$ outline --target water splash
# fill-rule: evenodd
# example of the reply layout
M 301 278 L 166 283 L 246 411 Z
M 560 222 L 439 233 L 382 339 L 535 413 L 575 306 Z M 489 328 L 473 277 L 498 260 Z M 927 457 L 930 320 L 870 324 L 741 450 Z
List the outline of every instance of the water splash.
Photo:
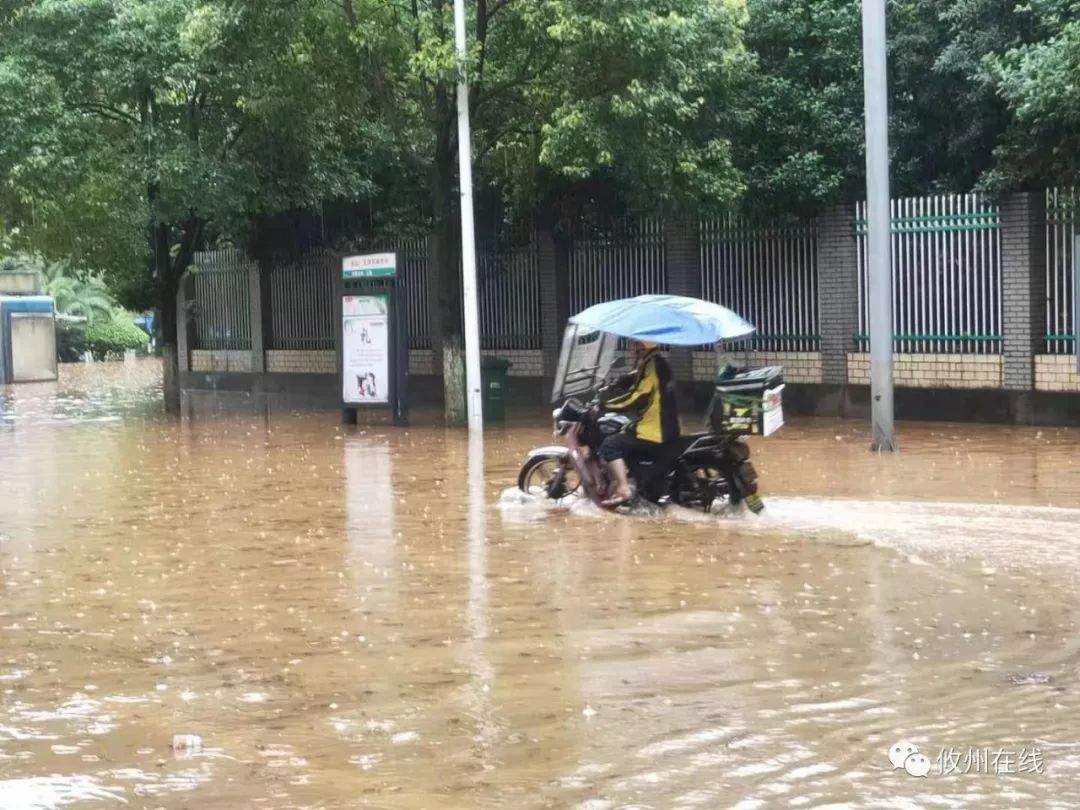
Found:
M 94 777 L 84 775 L 55 776 L 0 780 L 0 810 L 49 810 L 78 802 L 101 801 L 128 803 L 123 796 L 124 791 L 122 787 L 104 785 Z

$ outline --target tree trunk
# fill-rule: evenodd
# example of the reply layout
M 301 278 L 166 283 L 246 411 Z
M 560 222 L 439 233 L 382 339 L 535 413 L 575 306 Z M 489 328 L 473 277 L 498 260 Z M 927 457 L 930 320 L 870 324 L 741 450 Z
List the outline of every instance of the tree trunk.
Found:
M 170 226 L 166 223 L 156 222 L 152 230 L 155 276 L 157 281 L 158 301 L 159 344 L 162 348 L 163 366 L 163 392 L 166 412 L 179 416 L 181 408 L 181 398 L 177 330 L 177 295 L 181 277 L 190 265 L 202 234 L 202 221 L 193 215 L 183 223 L 176 255 L 172 256 L 172 245 L 170 239 Z
M 158 343 L 161 348 L 163 364 L 163 395 L 166 412 L 179 417 L 181 410 L 179 360 L 177 352 L 177 323 L 176 300 L 177 286 L 170 258 L 169 229 L 166 223 L 157 222 L 153 225 L 151 234 L 157 294 Z
M 460 266 L 460 229 L 456 214 L 460 208 L 455 204 L 454 171 L 455 158 L 451 137 L 454 118 L 449 96 L 443 93 L 436 105 L 442 113 L 437 131 L 435 158 L 432 165 L 430 184 L 433 218 L 432 272 L 436 283 L 438 311 L 434 320 L 433 342 L 436 353 L 436 367 L 441 364 L 443 371 L 444 411 L 447 424 L 457 426 L 466 424 L 467 418 L 464 371 L 461 271 Z

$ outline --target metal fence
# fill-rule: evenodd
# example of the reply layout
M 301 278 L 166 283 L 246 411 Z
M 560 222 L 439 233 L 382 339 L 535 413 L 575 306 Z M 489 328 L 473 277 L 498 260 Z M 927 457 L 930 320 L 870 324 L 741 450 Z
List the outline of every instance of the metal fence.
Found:
M 477 260 L 480 331 L 482 346 L 486 349 L 539 349 L 541 345 L 541 314 L 539 257 L 536 240 L 525 246 L 496 251 L 478 251 Z
M 398 254 L 398 283 L 403 287 L 408 316 L 408 328 L 410 336 L 410 347 L 416 349 L 426 349 L 431 347 L 428 282 L 430 270 L 430 263 L 428 243 L 424 237 L 399 242 L 389 248 Z
M 247 350 L 251 348 L 250 293 L 247 272 L 252 263 L 238 250 L 222 250 L 197 254 L 192 268 L 194 334 L 192 348 L 211 350 Z
M 1076 238 L 1080 233 L 1080 188 L 1056 188 L 1047 190 L 1046 207 L 1046 279 L 1047 301 L 1045 351 L 1052 354 L 1072 353 L 1075 332 L 1073 299 L 1074 247 Z
M 890 201 L 895 350 L 913 353 L 999 353 L 1002 345 L 1001 226 L 997 204 L 976 194 L 900 198 Z M 816 225 L 810 221 L 763 225 L 731 215 L 702 221 L 698 230 L 702 296 L 737 310 L 759 328 L 753 348 L 770 351 L 815 351 L 820 330 Z M 664 223 L 656 218 L 627 218 L 602 226 L 580 222 L 571 230 L 568 247 L 568 298 L 572 313 L 604 300 L 668 291 Z M 479 302 L 483 347 L 501 350 L 541 348 L 542 278 L 537 238 L 520 230 L 507 246 L 481 248 L 478 257 Z M 324 251 L 293 262 L 275 264 L 264 279 L 269 300 L 267 347 L 279 349 L 332 349 L 336 339 L 333 298 L 341 258 Z M 203 349 L 250 349 L 251 333 L 248 271 L 256 265 L 237 250 L 198 253 L 192 275 L 195 319 L 193 347 Z M 1074 344 L 1073 283 L 1074 239 L 1080 234 L 1080 188 L 1047 190 L 1045 352 L 1071 352 Z M 428 241 L 424 237 L 363 247 L 397 251 L 413 348 L 430 348 L 430 265 Z M 867 326 L 866 205 L 858 204 L 854 224 L 858 256 L 859 343 L 865 351 Z
M 428 240 L 423 236 L 393 241 L 373 241 L 357 246 L 353 252 L 358 253 L 393 252 L 397 254 L 397 284 L 403 292 L 407 314 L 407 324 L 411 349 L 427 349 L 431 347 L 429 307 L 430 295 L 428 282 L 430 271 L 430 254 Z M 336 272 L 340 272 L 340 264 Z
M 756 326 L 758 330 L 750 343 L 754 349 L 772 351 L 815 351 L 819 340 L 816 245 L 815 227 L 810 223 L 756 225 L 734 215 L 702 221 L 700 231 L 700 258 L 702 291 L 705 298 L 733 309 Z
M 571 239 L 569 293 L 571 311 L 578 312 L 594 304 L 609 300 L 651 293 L 666 293 L 667 284 L 664 228 L 661 220 L 652 218 L 628 219 L 620 220 L 605 228 L 582 224 L 575 228 Z
M 333 349 L 336 343 L 336 326 L 333 315 L 336 276 L 340 271 L 340 257 L 330 252 L 315 252 L 298 260 L 274 263 L 268 273 L 269 295 L 269 332 L 266 345 L 271 349 L 302 350 Z
M 1000 219 L 997 205 L 977 194 L 966 194 L 894 199 L 889 202 L 892 220 L 891 252 L 895 348 L 899 352 L 962 353 L 1000 353 L 1002 340 Z M 868 333 L 866 203 L 858 203 L 855 224 L 858 244 L 859 280 L 860 343 L 865 351 Z

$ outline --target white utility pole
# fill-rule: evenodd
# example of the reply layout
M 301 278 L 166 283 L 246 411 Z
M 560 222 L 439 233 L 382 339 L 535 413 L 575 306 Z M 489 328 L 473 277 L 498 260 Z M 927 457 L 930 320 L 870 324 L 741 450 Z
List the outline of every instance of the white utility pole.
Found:
M 871 365 L 872 449 L 876 451 L 892 451 L 896 449 L 894 430 L 892 283 L 890 265 L 891 225 L 889 207 L 888 103 L 887 99 L 885 0 L 862 0 L 862 10 L 866 153 L 868 249 L 870 361 Z
M 456 51 L 462 73 L 457 90 L 460 206 L 461 217 L 464 326 L 466 372 L 466 401 L 470 433 L 482 432 L 483 424 L 481 389 L 480 346 L 478 316 L 474 217 L 473 208 L 471 145 L 468 84 L 464 69 L 467 53 L 466 22 L 463 0 L 455 0 L 454 5 Z

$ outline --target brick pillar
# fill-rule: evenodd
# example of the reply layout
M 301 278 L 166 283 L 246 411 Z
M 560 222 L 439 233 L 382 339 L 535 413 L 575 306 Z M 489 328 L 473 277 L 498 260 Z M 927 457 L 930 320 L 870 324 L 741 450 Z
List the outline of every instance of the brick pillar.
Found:
M 823 383 L 835 385 L 846 385 L 848 381 L 848 352 L 853 349 L 853 337 L 858 329 L 858 261 L 854 226 L 855 210 L 853 205 L 841 205 L 828 210 L 817 219 L 817 255 L 820 343 Z
M 251 263 L 247 269 L 250 315 L 251 369 L 253 373 L 265 373 L 266 344 L 269 337 L 269 320 L 270 308 L 268 280 L 257 263 Z
M 549 378 L 554 377 L 561 347 L 562 338 L 569 312 L 569 241 L 548 230 L 541 230 L 536 233 L 539 265 L 541 305 L 542 369 L 543 376 Z
M 1043 193 L 1028 192 L 1008 195 L 1002 199 L 1000 207 L 1003 334 L 1003 387 L 1008 390 L 1025 391 L 1034 389 L 1034 359 L 1044 337 L 1046 296 L 1045 281 L 1045 198 Z
M 176 327 L 177 331 L 176 344 L 178 370 L 182 373 L 190 371 L 190 352 L 191 346 L 194 341 L 194 326 L 192 322 L 191 302 L 193 302 L 193 279 L 189 272 L 185 272 L 181 277 L 178 284 L 176 298 Z
M 667 277 L 667 290 L 669 294 L 700 298 L 702 293 L 700 253 L 700 234 L 698 222 L 683 221 L 666 222 L 664 228 Z M 690 348 L 673 348 L 670 353 L 669 360 L 676 378 L 682 381 L 692 381 L 692 356 Z

